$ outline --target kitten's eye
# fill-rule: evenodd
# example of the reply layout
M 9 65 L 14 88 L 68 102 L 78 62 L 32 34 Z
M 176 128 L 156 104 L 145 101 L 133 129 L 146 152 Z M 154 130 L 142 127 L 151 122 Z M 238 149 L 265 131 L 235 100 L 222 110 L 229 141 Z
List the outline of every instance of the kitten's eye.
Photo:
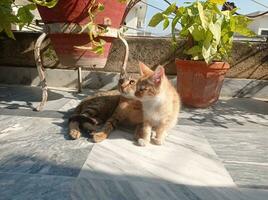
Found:
M 129 83 L 131 85 L 135 84 L 135 81 L 134 80 L 130 80 Z
M 143 86 L 142 86 L 138 89 L 141 91 L 145 91 L 149 88 L 147 88 Z

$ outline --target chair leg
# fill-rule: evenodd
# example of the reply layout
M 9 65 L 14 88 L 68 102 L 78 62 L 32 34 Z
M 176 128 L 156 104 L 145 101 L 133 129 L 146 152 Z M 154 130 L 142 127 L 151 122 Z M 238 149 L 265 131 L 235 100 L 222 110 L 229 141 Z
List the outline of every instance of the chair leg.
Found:
M 43 66 L 41 55 L 40 51 L 42 42 L 43 42 L 47 35 L 46 33 L 42 33 L 37 40 L 35 46 L 34 50 L 35 60 L 39 77 L 40 79 L 40 83 L 42 90 L 42 100 L 39 105 L 35 108 L 35 111 L 42 111 L 47 101 L 48 95 L 48 90 L 45 75 L 45 70 Z
M 82 92 L 82 71 L 81 67 L 78 67 L 78 91 L 79 93 Z
M 120 77 L 121 78 L 125 76 L 126 74 L 127 76 L 127 70 L 126 70 L 129 54 L 129 47 L 127 42 L 120 31 L 118 31 L 118 38 L 121 40 L 125 47 L 125 52 L 123 64 L 121 68 Z

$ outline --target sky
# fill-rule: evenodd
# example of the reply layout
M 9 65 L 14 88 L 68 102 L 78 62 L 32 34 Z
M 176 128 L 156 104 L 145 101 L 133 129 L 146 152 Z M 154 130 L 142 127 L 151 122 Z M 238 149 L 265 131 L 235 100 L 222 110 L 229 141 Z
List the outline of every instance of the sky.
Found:
M 238 12 L 242 14 L 248 14 L 257 11 L 267 11 L 268 9 L 263 6 L 257 4 L 250 0 L 230 0 L 230 2 L 234 2 L 237 7 L 239 8 Z M 155 13 L 159 12 L 161 12 L 149 6 L 148 7 L 148 8 L 145 21 L 146 30 L 155 34 L 156 35 L 166 35 L 170 33 L 170 27 L 166 28 L 168 29 L 164 31 L 163 32 L 161 24 L 156 27 L 157 28 L 152 28 L 147 26 L 151 18 Z M 155 6 L 159 8 L 165 10 L 163 9 L 167 8 L 167 5 L 169 5 L 162 0 L 147 0 L 147 3 Z M 177 5 L 181 5 L 186 1 L 180 0 L 173 1 L 175 0 L 170 0 L 168 1 L 172 3 L 176 1 Z M 267 6 L 268 8 L 268 0 L 255 0 Z M 188 1 L 195 1 L 193 0 L 185 0 Z

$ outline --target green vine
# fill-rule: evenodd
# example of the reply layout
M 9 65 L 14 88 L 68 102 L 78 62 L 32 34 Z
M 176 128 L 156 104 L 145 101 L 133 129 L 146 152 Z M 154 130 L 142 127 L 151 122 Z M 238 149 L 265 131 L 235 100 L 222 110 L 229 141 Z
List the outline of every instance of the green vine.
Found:
M 101 3 L 96 3 L 96 0 L 92 0 L 91 5 L 88 10 L 89 20 L 89 22 L 82 28 L 81 33 L 85 31 L 86 30 L 88 30 L 88 34 L 91 42 L 91 46 L 89 47 L 80 46 L 76 46 L 76 48 L 89 50 L 97 54 L 103 54 L 105 49 L 104 47 L 106 43 L 105 40 L 101 39 L 99 39 L 99 36 L 103 35 L 103 34 L 108 32 L 108 28 L 102 25 L 99 25 L 94 22 L 94 20 L 98 13 L 104 11 L 105 8 L 103 4 Z M 126 0 L 117 0 L 121 3 L 125 3 L 128 1 Z
M 107 32 L 108 31 L 106 27 L 98 25 L 94 21 L 95 18 L 98 13 L 103 11 L 104 9 L 104 5 L 100 3 L 96 4 L 96 0 L 92 0 L 91 4 L 88 10 L 88 15 L 89 21 L 86 25 L 85 24 L 80 32 L 81 33 L 83 33 L 86 29 L 89 36 L 91 42 L 91 46 L 90 47 L 80 46 L 75 46 L 76 48 L 89 50 L 97 54 L 103 54 L 104 50 L 105 40 L 97 38 L 101 35 Z
M 58 2 L 58 0 L 28 0 L 30 1 L 41 6 L 47 7 L 50 8 L 54 7 Z

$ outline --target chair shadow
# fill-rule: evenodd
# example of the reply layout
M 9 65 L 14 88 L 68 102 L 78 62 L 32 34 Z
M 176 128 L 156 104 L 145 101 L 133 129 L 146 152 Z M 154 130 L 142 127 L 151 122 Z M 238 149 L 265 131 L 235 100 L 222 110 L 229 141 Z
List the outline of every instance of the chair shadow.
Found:
M 0 99 L 0 104 L 5 106 L 4 107 L 7 109 L 16 109 L 25 108 L 34 109 L 33 103 L 40 102 L 41 102 L 42 98 L 42 92 L 41 88 L 37 87 L 17 87 L 11 86 L 13 87 L 7 86 L 0 86 L 0 94 L 1 92 Z M 64 98 L 64 95 L 54 91 L 48 90 L 48 101 L 53 101 L 58 100 Z M 21 103 L 16 103 L 19 102 Z M 24 104 L 19 104 L 22 103 Z

